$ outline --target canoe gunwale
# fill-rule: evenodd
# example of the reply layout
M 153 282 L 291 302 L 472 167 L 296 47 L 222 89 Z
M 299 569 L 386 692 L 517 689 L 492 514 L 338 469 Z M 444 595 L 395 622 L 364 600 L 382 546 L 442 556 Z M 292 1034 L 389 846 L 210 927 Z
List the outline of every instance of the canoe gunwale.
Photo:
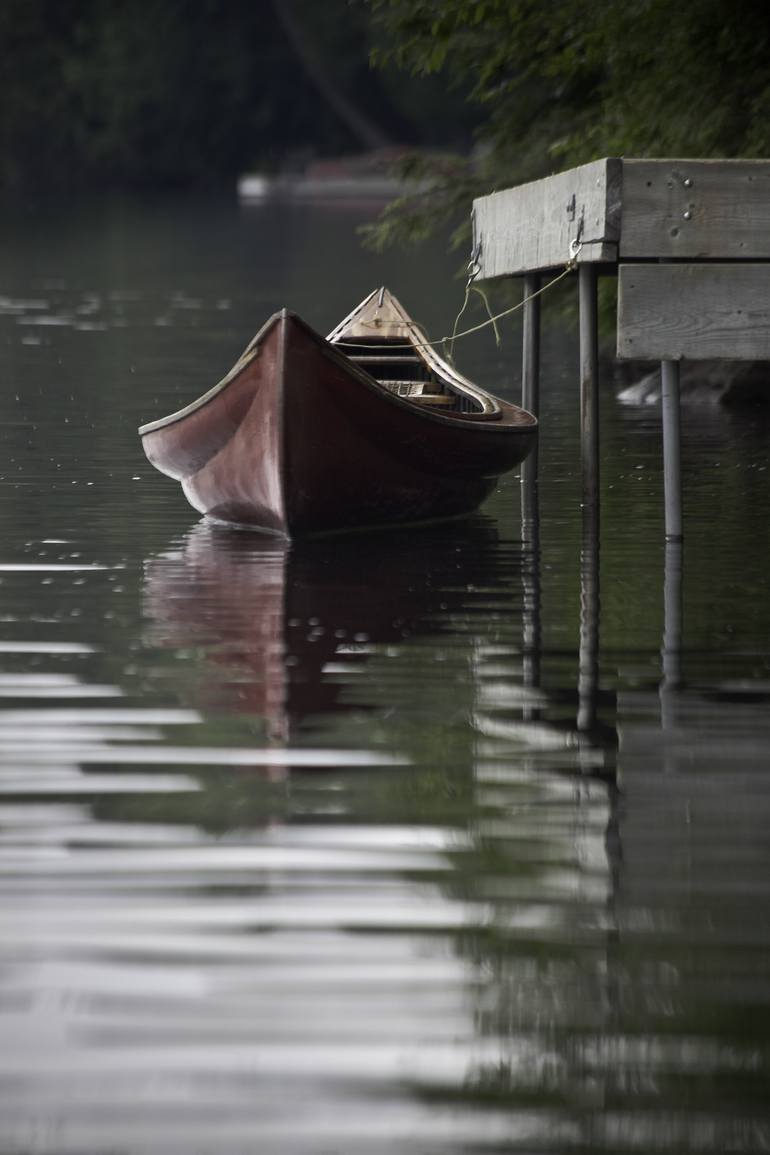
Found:
M 405 410 L 416 420 L 480 432 L 484 429 L 499 430 L 502 426 L 527 432 L 537 428 L 537 419 L 531 414 L 512 403 L 492 397 L 496 407 L 494 412 L 474 415 L 442 412 L 424 407 L 389 390 L 337 348 L 334 342 L 324 338 L 296 314 L 284 309 L 270 317 L 255 335 L 227 374 L 209 390 L 182 409 L 139 427 L 141 437 L 181 421 L 217 398 L 259 354 L 263 341 L 276 324 L 290 320 L 300 326 L 317 344 L 321 352 L 328 358 L 336 362 L 383 402 Z M 451 370 L 438 355 L 434 354 L 435 359 L 441 367 L 441 375 L 448 376 L 444 370 Z M 466 379 L 452 369 L 450 384 L 458 377 L 464 385 Z M 474 395 L 477 391 L 487 397 L 492 396 L 471 385 Z
M 259 354 L 261 344 L 268 333 L 286 313 L 286 309 L 272 315 L 263 325 L 225 376 L 203 394 L 183 408 L 163 417 L 139 426 L 138 433 L 142 436 L 182 420 L 217 397 Z

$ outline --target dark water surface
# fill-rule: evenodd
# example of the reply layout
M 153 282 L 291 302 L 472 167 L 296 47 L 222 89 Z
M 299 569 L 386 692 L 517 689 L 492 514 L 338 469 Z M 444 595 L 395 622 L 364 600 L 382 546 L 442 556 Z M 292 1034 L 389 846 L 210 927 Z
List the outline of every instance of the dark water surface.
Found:
M 4 220 L 0 302 L 0 1151 L 17 1153 L 464 1152 L 752 1152 L 770 1149 L 770 604 L 768 422 L 758 411 L 689 411 L 684 418 L 685 553 L 663 546 L 658 412 L 626 410 L 604 395 L 601 545 L 580 526 L 575 339 L 553 322 L 546 332 L 539 524 L 522 537 L 519 479 L 510 477 L 475 519 L 446 528 L 288 546 L 200 523 L 176 485 L 145 463 L 135 428 L 188 402 L 221 377 L 268 314 L 286 303 L 324 331 L 383 280 L 436 335 L 450 328 L 462 294 L 453 258 L 436 251 L 374 258 L 361 252 L 352 230 L 364 210 L 160 203 L 73 208 L 66 217 Z M 497 391 L 516 396 L 519 356 L 516 324 L 506 324 L 503 352 L 479 338 L 459 352 L 460 367 Z

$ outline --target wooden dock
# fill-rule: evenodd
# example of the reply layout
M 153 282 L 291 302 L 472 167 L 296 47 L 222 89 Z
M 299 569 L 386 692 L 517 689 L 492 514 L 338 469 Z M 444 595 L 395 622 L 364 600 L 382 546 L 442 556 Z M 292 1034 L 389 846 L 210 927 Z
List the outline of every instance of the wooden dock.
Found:
M 681 360 L 770 360 L 770 160 L 637 159 L 605 158 L 540 180 L 478 198 L 473 204 L 473 256 L 478 278 L 523 277 L 525 299 L 541 287 L 543 275 L 557 272 L 574 260 L 579 284 L 581 427 L 584 509 L 598 511 L 599 477 L 597 279 L 600 274 L 618 275 L 617 357 L 661 362 L 666 538 L 679 541 L 683 532 L 681 485 L 679 371 Z M 539 297 L 524 305 L 522 394 L 524 406 L 537 413 L 539 397 Z

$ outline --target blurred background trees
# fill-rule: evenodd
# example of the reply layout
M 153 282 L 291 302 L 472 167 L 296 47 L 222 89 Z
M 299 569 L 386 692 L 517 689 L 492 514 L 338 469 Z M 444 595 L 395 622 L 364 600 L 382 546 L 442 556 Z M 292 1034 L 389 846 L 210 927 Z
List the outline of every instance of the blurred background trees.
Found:
M 670 0 L 322 0 L 4 0 L 0 8 L 0 187 L 24 192 L 75 187 L 230 184 L 239 172 L 302 166 L 308 159 L 383 147 L 413 149 L 408 166 L 435 181 L 432 215 L 480 191 L 604 154 L 768 155 L 770 147 L 770 34 L 764 0 L 699 0 L 698 6 L 674 5 Z M 397 225 L 407 235 L 427 226 L 418 206 Z
M 462 151 L 469 145 L 473 117 L 459 92 L 446 102 L 443 79 L 425 82 L 370 68 L 372 25 L 369 9 L 359 0 L 146 0 L 4 0 L 0 6 L 0 188 L 25 192 L 70 187 L 232 184 L 234 176 L 255 167 L 262 170 L 301 166 L 309 157 L 345 154 L 383 145 L 447 145 Z

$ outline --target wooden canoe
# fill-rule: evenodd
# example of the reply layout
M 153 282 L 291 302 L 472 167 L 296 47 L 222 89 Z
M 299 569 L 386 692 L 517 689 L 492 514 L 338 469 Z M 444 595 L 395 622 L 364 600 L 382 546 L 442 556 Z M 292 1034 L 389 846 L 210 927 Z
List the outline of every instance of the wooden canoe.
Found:
M 291 537 L 461 516 L 475 510 L 494 488 L 498 477 L 521 462 L 535 443 L 538 422 L 529 412 L 490 395 L 462 376 L 427 343 L 427 337 L 386 289 L 373 292 L 325 339 L 286 309 L 267 320 L 226 377 L 198 400 L 174 414 L 142 426 L 139 431 L 147 457 L 160 471 L 180 481 L 190 503 L 200 512 L 221 521 L 242 524 Z

